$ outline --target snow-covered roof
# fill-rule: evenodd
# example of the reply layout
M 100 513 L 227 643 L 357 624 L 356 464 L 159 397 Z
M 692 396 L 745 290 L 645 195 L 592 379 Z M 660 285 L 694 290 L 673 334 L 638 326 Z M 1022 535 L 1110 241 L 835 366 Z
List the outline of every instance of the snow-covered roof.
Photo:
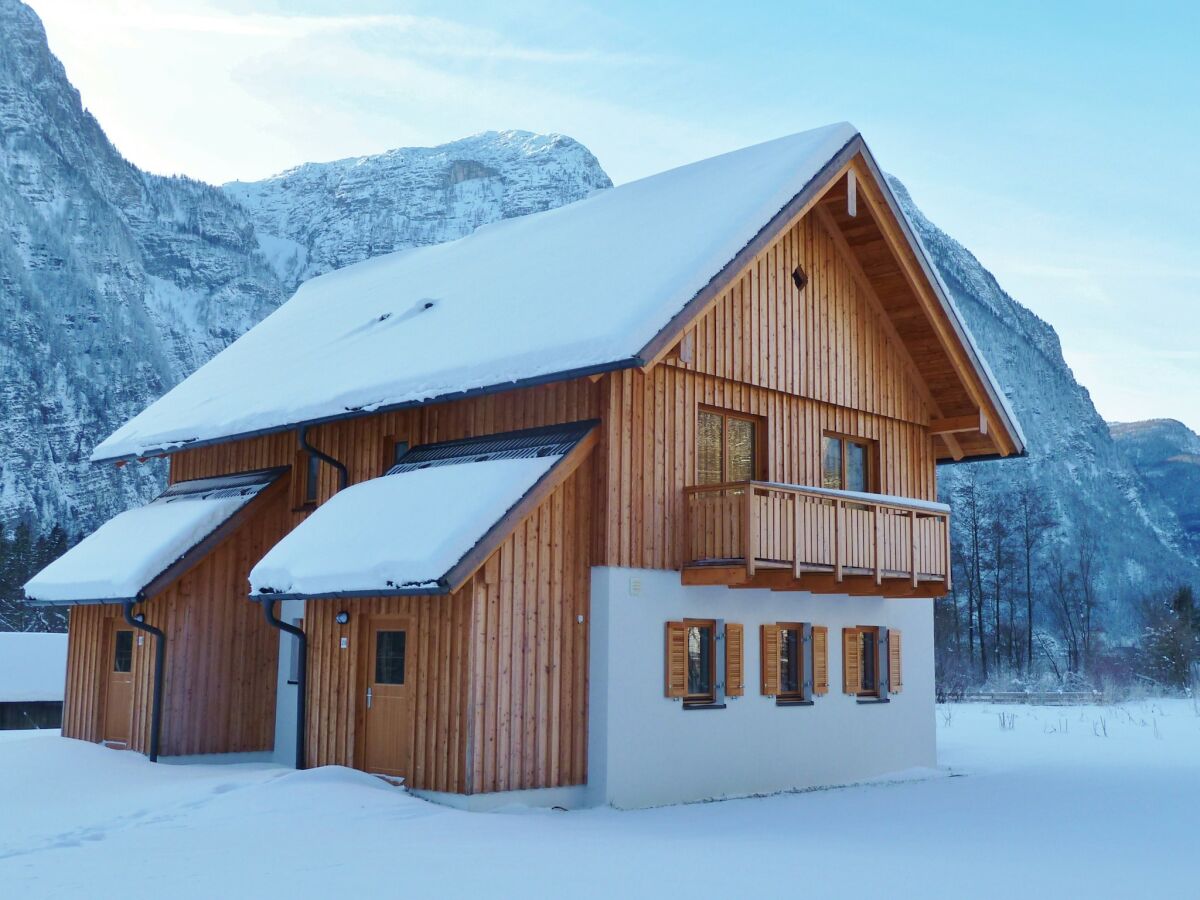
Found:
M 64 695 L 67 649 L 67 633 L 44 633 L 0 632 L 0 702 L 44 701 L 61 701 Z
M 49 604 L 101 604 L 143 599 L 145 589 L 242 509 L 281 474 L 281 469 L 175 483 L 148 505 L 119 513 L 28 581 L 23 588 L 30 602 Z
M 488 225 L 459 240 L 371 259 L 308 281 L 282 307 L 97 446 L 92 459 L 120 458 L 249 434 L 472 391 L 634 364 L 643 348 L 858 135 L 852 125 L 840 123 L 767 142 L 606 190 L 558 209 Z
M 355 484 L 336 494 L 273 547 L 250 572 L 251 593 L 306 597 L 444 592 L 456 586 L 455 567 L 550 473 L 591 430 L 591 423 L 416 447 L 384 476 Z

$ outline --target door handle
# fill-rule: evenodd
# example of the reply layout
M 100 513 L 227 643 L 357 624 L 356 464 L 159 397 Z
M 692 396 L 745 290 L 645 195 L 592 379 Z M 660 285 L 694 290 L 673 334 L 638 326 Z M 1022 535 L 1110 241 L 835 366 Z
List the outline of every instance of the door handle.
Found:
M 372 705 L 372 688 L 368 687 L 366 694 L 366 705 L 367 709 L 370 709 Z

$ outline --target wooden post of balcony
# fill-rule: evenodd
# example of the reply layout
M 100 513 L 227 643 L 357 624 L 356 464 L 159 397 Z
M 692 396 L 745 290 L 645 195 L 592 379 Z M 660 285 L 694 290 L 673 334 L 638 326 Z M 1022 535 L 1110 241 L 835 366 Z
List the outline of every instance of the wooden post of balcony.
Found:
M 744 543 L 745 564 L 748 577 L 753 577 L 756 569 L 757 541 L 757 510 L 754 493 L 754 488 L 752 484 L 747 484 L 745 488 Z
M 680 567 L 695 560 L 691 510 L 693 495 L 684 490 L 682 494 L 682 519 L 683 529 L 681 537 L 677 540 L 677 544 L 680 548 Z
M 947 592 L 952 590 L 951 538 L 949 520 L 948 516 L 942 516 L 940 520 L 944 531 L 945 577 L 945 587 Z
M 843 530 L 843 505 L 841 499 L 834 499 L 834 558 L 835 582 L 843 582 L 843 554 L 842 550 Z
M 880 530 L 883 526 L 883 513 L 879 506 L 876 506 L 875 511 L 875 584 L 883 584 L 883 567 L 880 563 L 880 547 L 883 543 L 883 535 Z
M 918 586 L 918 572 L 916 552 L 917 526 L 917 514 L 915 510 L 910 510 L 909 514 L 910 526 L 910 566 L 911 584 L 914 589 Z
M 793 574 L 795 579 L 800 580 L 802 572 L 802 563 L 806 555 L 806 551 L 808 547 L 807 534 L 803 519 L 804 514 L 802 496 L 792 492 L 791 496 L 793 504 L 795 544 L 793 552 Z M 805 539 L 800 538 L 804 535 Z

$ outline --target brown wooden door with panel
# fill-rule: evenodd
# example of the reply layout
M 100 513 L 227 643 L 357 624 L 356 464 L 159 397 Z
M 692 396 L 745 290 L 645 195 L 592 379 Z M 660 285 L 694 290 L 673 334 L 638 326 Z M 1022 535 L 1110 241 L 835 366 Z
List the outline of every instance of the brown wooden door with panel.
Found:
M 117 627 L 114 623 L 109 625 L 109 635 L 106 643 L 108 663 L 104 688 L 104 721 L 101 733 L 103 742 L 110 746 L 123 748 L 128 747 L 131 735 L 133 684 L 132 662 L 133 658 L 134 634 L 133 629 Z
M 413 651 L 417 645 L 408 619 L 374 619 L 369 622 L 364 717 L 364 752 L 363 767 L 366 772 L 397 778 L 410 776 L 412 734 L 413 676 L 416 671 Z

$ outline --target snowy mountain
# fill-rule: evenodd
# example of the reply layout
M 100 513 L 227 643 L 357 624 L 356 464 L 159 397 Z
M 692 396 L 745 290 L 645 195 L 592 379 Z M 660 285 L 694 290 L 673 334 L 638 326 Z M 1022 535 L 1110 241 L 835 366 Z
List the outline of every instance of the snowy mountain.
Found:
M 1129 423 L 1110 423 L 1109 428 L 1118 448 L 1129 462 L 1143 477 L 1146 483 L 1176 515 L 1187 537 L 1193 558 L 1200 559 L 1200 436 L 1176 420 L 1161 419 Z
M 568 137 L 494 131 L 435 148 L 408 148 L 356 159 L 306 164 L 264 181 L 213 187 L 190 180 L 149 175 L 122 158 L 69 84 L 34 12 L 15 0 L 0 0 L 0 356 L 0 523 L 10 531 L 20 522 L 43 534 L 56 524 L 77 535 L 158 490 L 161 465 L 94 466 L 85 461 L 92 446 L 272 310 L 306 277 L 381 253 L 460 237 L 482 224 L 567 203 L 611 184 L 591 152 Z M 1050 497 L 1071 533 L 1086 527 L 1100 540 L 1108 583 L 1127 595 L 1142 590 L 1148 581 L 1196 579 L 1197 489 L 1175 486 L 1200 471 L 1194 436 L 1169 422 L 1115 427 L 1115 439 L 1064 361 L 1054 329 L 1009 297 L 971 254 L 924 217 L 901 184 L 892 184 L 1024 424 L 1031 450 L 1028 459 L 947 467 L 939 477 L 948 497 L 971 470 L 1002 495 L 1029 478 Z
M 557 207 L 612 184 L 594 156 L 580 143 L 561 135 L 542 135 L 521 131 L 487 132 L 433 148 L 401 148 L 380 154 L 325 163 L 308 163 L 259 182 L 234 182 L 224 185 L 225 192 L 248 210 L 256 226 L 262 250 L 290 290 L 307 278 L 380 254 L 461 238 L 486 223 Z
M 160 489 L 162 465 L 94 466 L 86 461 L 94 445 L 279 305 L 305 277 L 376 254 L 461 237 L 480 224 L 576 200 L 611 183 L 591 153 L 570 138 L 517 132 L 487 133 L 441 147 L 404 149 L 364 159 L 305 165 L 267 181 L 217 188 L 194 181 L 146 174 L 121 157 L 70 85 L 34 11 L 15 0 L 0 0 L 0 305 L 0 524 L 10 532 L 21 522 L 44 534 L 56 523 L 75 536 Z
M 918 208 L 901 182 L 891 178 L 893 190 L 926 247 L 1020 420 L 1028 438 L 1029 455 L 1022 459 L 941 467 L 938 490 L 949 500 L 968 475 L 968 469 L 976 469 L 981 484 L 1004 496 L 1012 496 L 1027 478 L 1050 499 L 1068 534 L 1078 536 L 1084 528 L 1096 539 L 1103 564 L 1103 578 L 1114 598 L 1133 598 L 1159 582 L 1173 584 L 1200 579 L 1200 568 L 1188 550 L 1188 537 L 1170 503 L 1150 485 L 1112 436 L 1093 404 L 1086 388 L 1079 384 L 1063 358 L 1059 339 L 1053 328 L 1007 294 L 988 270 L 966 249 L 930 222 Z
M 285 295 L 278 278 L 258 253 L 253 226 L 247 214 L 219 190 L 190 180 L 146 175 L 120 156 L 67 80 L 62 65 L 49 53 L 41 23 L 31 9 L 13 0 L 0 0 L 0 313 L 0 519 L 10 530 L 22 521 L 44 532 L 57 523 L 76 533 L 152 492 L 161 480 L 161 466 L 135 466 L 126 471 L 89 465 L 86 458 L 98 437 L 139 410 L 280 303 Z

